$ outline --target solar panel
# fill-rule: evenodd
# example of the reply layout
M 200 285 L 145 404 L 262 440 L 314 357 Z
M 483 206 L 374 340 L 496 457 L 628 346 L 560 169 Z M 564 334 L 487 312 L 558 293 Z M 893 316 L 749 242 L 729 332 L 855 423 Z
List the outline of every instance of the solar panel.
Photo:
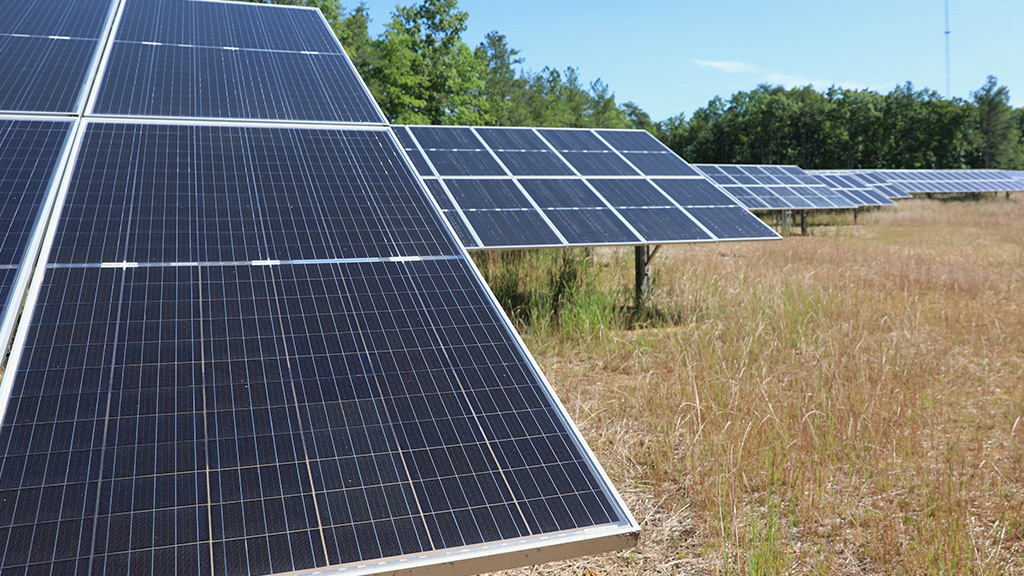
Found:
M 338 570 L 342 573 L 481 571 L 621 548 L 635 543 L 638 527 L 444 220 L 466 224 L 442 180 L 421 181 L 321 17 L 315 31 L 308 10 L 202 2 L 126 0 L 86 118 L 79 121 L 56 207 L 0 389 L 0 502 L 0 566 L 0 572 L 210 574 Z M 525 194 L 529 210 L 477 210 L 475 214 L 544 214 Z M 408 152 L 411 135 L 396 131 Z M 421 152 L 419 167 L 436 168 Z M 286 82 L 295 93 L 279 97 Z
M 935 170 L 921 169 L 923 170 L 877 170 L 867 172 L 870 176 L 893 186 L 909 194 L 914 193 L 938 194 L 949 193 L 971 193 L 1017 191 L 1021 185 L 1002 171 L 981 169 Z
M 695 168 L 721 186 L 734 197 L 745 207 L 751 210 L 828 209 L 853 208 L 857 206 L 855 202 L 818 181 L 796 166 L 756 165 L 729 165 L 695 164 Z
M 43 218 L 46 209 L 52 202 L 59 169 L 65 153 L 72 125 L 70 121 L 0 119 L 0 345 L 6 351 L 19 307 L 11 305 L 12 300 L 21 297 L 29 278 L 45 222 Z M 0 405 L 2 405 L 2 391 L 0 391 Z
M 450 221 L 461 220 L 459 234 L 467 248 L 476 249 L 646 244 L 778 237 L 749 214 L 738 216 L 743 224 L 733 228 L 722 225 L 721 214 L 746 213 L 735 199 L 696 171 L 645 131 L 538 128 L 479 128 L 435 126 L 395 126 L 395 133 Z M 737 207 L 740 212 L 690 210 L 702 206 Z M 697 214 L 706 214 L 710 220 L 705 224 Z
M 856 174 L 831 171 L 809 171 L 810 176 L 820 181 L 837 192 L 844 195 L 859 206 L 880 206 L 893 204 L 886 194 L 880 191 Z
M 190 2 L 186 0 L 160 0 L 140 6 L 127 3 L 104 69 L 93 110 L 95 114 L 136 116 L 250 119 L 360 123 L 381 123 L 386 122 L 352 65 L 316 10 L 290 10 L 277 6 L 222 2 Z

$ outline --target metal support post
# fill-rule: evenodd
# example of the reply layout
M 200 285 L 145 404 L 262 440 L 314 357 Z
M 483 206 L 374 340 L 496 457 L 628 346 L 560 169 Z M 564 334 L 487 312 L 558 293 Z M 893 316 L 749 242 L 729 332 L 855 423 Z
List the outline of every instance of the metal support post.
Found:
M 635 292 L 634 311 L 638 315 L 645 306 L 650 297 L 651 290 L 650 275 L 650 263 L 660 248 L 660 245 L 656 246 L 651 251 L 650 246 L 635 246 Z
M 791 234 L 792 218 L 792 214 L 791 210 L 782 210 L 781 236 L 788 236 Z
M 855 207 L 853 212 L 854 220 L 854 225 L 856 225 L 858 220 L 858 216 L 859 208 L 857 207 Z
M 803 209 L 800 213 L 801 221 L 801 232 L 803 236 L 807 236 L 807 211 Z

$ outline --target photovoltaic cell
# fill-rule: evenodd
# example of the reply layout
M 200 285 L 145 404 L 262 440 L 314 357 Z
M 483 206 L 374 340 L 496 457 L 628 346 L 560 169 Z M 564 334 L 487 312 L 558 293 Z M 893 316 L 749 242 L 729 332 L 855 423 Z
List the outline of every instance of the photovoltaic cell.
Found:
M 542 208 L 602 208 L 607 207 L 601 200 L 582 180 L 558 179 L 530 179 L 519 182 L 538 206 Z
M 608 244 L 638 244 L 642 239 L 631 231 L 610 209 L 551 209 L 545 211 L 546 216 L 570 245 L 590 246 Z
M 183 45 L 297 52 L 305 51 L 340 54 L 341 48 L 317 11 L 285 8 L 270 9 L 266 6 L 236 2 L 226 2 L 171 0 L 149 0 L 145 2 L 130 2 L 126 4 L 119 24 L 116 39 L 121 42 L 151 42 Z
M 384 121 L 344 54 L 243 50 L 228 48 L 115 42 L 107 65 L 94 108 L 96 114 L 140 116 L 253 119 L 335 122 L 380 123 Z
M 617 210 L 649 243 L 711 240 L 714 239 L 677 208 L 621 208 Z
M 520 210 L 490 210 L 464 211 L 465 216 L 480 239 L 482 247 L 495 248 L 553 247 L 566 245 L 552 229 L 538 211 L 527 209 Z
M 385 130 L 340 130 L 113 124 L 90 124 L 71 183 L 52 261 L 64 263 L 115 262 L 221 262 L 447 255 L 458 251 Z
M 462 210 L 482 210 L 531 209 L 529 201 L 511 180 L 496 179 L 486 180 L 461 179 L 447 181 L 447 187 Z
M 77 0 L 73 2 L 54 2 L 50 0 L 18 0 L 3 2 L 3 17 L 0 21 L 0 34 L 17 34 L 42 37 L 57 36 L 84 39 L 99 39 L 103 31 L 103 25 L 111 8 L 112 0 Z
M 736 206 L 736 201 L 705 179 L 658 179 L 653 181 L 657 186 L 679 204 L 683 206 Z
M 0 111 L 69 113 L 75 111 L 82 95 L 90 62 L 99 43 L 93 39 L 0 35 Z
M 461 213 L 453 204 L 439 181 L 435 180 L 426 180 L 425 184 L 429 192 L 435 199 L 441 208 L 442 214 L 446 219 L 458 238 L 466 248 L 471 248 L 478 247 L 478 243 L 462 218 Z
M 15 120 L 0 120 L 0 310 L 7 313 L 7 304 L 19 270 L 24 263 L 32 232 L 42 226 L 40 213 L 47 192 L 56 179 L 56 170 L 71 127 L 71 122 Z

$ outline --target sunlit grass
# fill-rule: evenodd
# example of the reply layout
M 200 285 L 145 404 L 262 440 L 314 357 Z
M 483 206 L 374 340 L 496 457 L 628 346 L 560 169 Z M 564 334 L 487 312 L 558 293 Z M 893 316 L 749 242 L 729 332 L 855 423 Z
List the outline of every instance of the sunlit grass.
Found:
M 859 216 L 859 223 L 812 225 L 812 235 L 773 242 L 664 247 L 653 262 L 656 317 L 638 329 L 624 317 L 632 291 L 632 249 L 599 249 L 592 263 L 582 252 L 574 263 L 575 287 L 557 311 L 513 313 L 525 340 L 645 529 L 636 550 L 523 571 L 610 574 L 832 574 L 1024 574 L 1024 202 L 1017 197 L 958 203 L 914 200 Z M 518 273 L 551 298 L 562 261 L 546 255 L 547 263 L 527 259 Z

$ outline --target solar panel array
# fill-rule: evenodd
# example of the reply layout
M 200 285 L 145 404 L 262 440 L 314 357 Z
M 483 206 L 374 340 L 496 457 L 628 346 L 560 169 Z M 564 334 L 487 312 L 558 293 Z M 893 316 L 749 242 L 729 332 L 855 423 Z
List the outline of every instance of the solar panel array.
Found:
M 879 180 L 896 187 L 909 195 L 915 193 L 941 194 L 946 193 L 1011 192 L 1021 190 L 1024 186 L 1019 179 L 1003 170 L 972 169 L 931 170 L 924 169 L 920 170 L 872 170 L 866 172 Z
M 819 171 L 813 170 L 807 172 L 810 177 L 827 186 L 848 199 L 859 207 L 867 207 L 893 205 L 894 203 L 887 194 L 868 182 L 861 174 L 843 171 Z
M 89 19 L 113 23 L 114 35 L 99 66 L 97 87 L 30 113 L 87 111 L 75 120 L 13 118 L 0 121 L 1 155 L 5 213 L 13 214 L 1 253 L 18 262 L 16 246 L 26 237 L 41 250 L 0 391 L 0 573 L 272 574 L 335 569 L 363 574 L 415 569 L 481 571 L 622 547 L 635 543 L 638 527 L 428 195 L 377 107 L 318 12 L 306 9 L 186 0 L 129 0 L 109 3 L 84 2 L 59 10 L 40 0 L 14 15 L 22 30 L 82 35 Z M 46 213 L 47 198 L 55 205 L 50 222 L 30 214 Z
M 395 132 L 442 211 L 467 249 L 534 248 L 542 247 L 658 244 L 665 243 L 778 238 L 767 226 L 645 131 L 536 128 L 480 128 L 441 126 L 395 126 Z
M 110 0 L 78 0 L 74 2 L 53 2 L 45 0 L 10 0 L 0 5 L 0 11 L 4 15 L 0 19 L 0 112 L 13 112 L 67 114 L 78 112 L 83 104 L 87 84 L 97 58 L 108 19 Z
M 711 180 L 726 190 L 749 210 L 782 210 L 849 209 L 858 206 L 852 200 L 814 179 L 797 166 L 758 165 L 699 164 L 693 166 Z

